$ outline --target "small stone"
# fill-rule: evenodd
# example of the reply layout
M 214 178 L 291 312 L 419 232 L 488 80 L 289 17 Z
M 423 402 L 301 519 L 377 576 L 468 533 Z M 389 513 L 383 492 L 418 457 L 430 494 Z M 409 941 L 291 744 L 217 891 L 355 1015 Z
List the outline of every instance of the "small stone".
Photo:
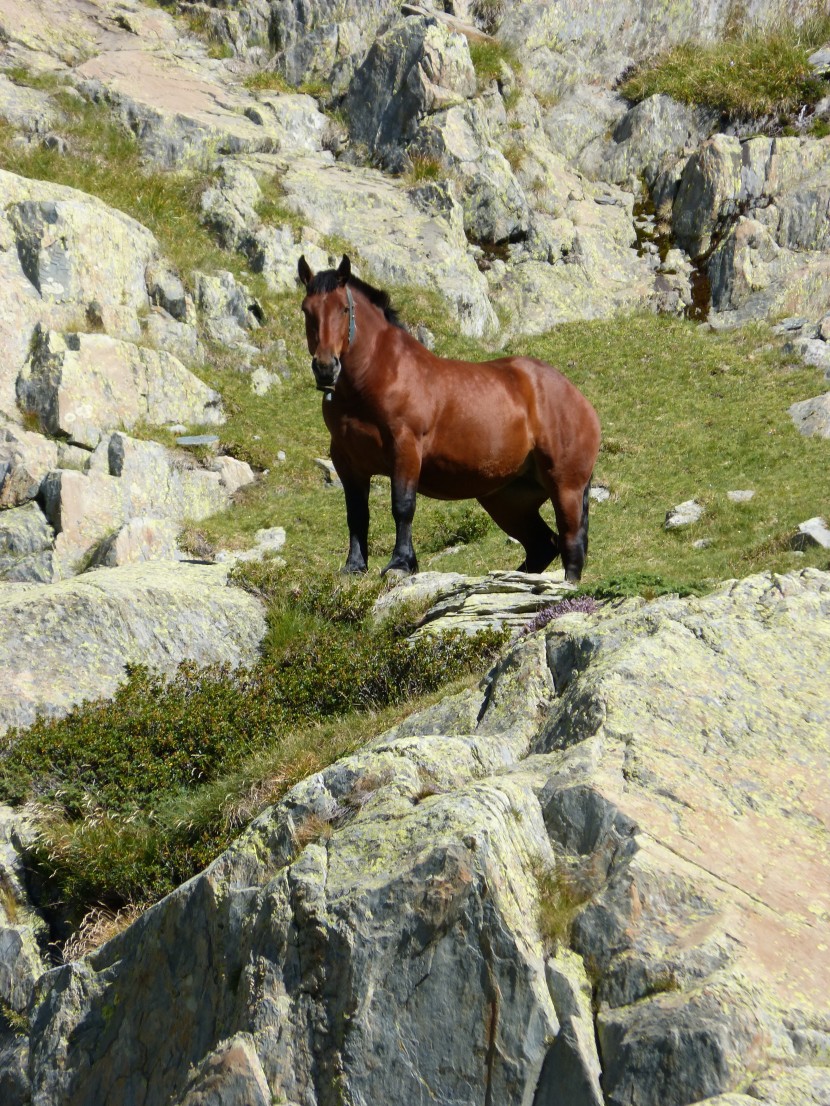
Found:
M 736 503 L 744 503 L 749 501 L 753 498 L 755 494 L 754 490 L 731 490 L 727 492 L 727 496 L 730 501 Z
M 664 527 L 668 530 L 692 524 L 698 522 L 704 514 L 704 509 L 696 500 L 692 499 L 677 505 L 667 512 Z
M 830 76 L 830 44 L 823 47 L 808 57 L 808 62 L 814 74 L 819 77 L 825 77 Z
M 187 435 L 176 438 L 176 445 L 183 447 L 194 447 L 203 446 L 214 447 L 218 446 L 219 438 L 217 435 L 205 434 L 200 435 Z
M 589 495 L 591 499 L 599 503 L 607 501 L 610 497 L 610 491 L 606 486 L 597 484 L 590 489 Z
M 818 335 L 820 339 L 826 342 L 830 341 L 830 314 L 826 314 L 820 321 L 818 325 Z
M 802 551 L 814 547 L 830 550 L 830 530 L 823 518 L 817 516 L 800 524 L 797 532 L 791 540 L 791 549 Z
M 255 474 L 248 463 L 229 456 L 221 456 L 210 462 L 210 471 L 217 472 L 220 477 L 220 483 L 227 491 L 231 495 L 241 488 L 255 481 Z
M 779 334 L 797 332 L 802 330 L 809 323 L 809 319 L 800 316 L 787 318 L 772 328 L 774 333 Z
M 284 450 L 279 450 L 277 453 L 277 460 L 283 463 L 286 459 L 286 454 Z
M 260 366 L 253 371 L 250 378 L 251 389 L 254 394 L 260 396 L 264 396 L 273 388 L 282 384 L 282 381 L 279 375 L 272 373 Z
M 818 436 L 824 438 L 830 438 L 830 392 L 823 395 L 791 405 L 788 412 L 799 432 L 804 436 Z
M 712 540 L 707 538 L 695 540 L 692 544 L 694 549 L 703 550 L 709 548 L 712 544 Z
M 325 482 L 327 486 L 340 486 L 341 483 L 332 462 L 324 458 L 315 458 L 314 462 L 323 473 L 325 478 Z

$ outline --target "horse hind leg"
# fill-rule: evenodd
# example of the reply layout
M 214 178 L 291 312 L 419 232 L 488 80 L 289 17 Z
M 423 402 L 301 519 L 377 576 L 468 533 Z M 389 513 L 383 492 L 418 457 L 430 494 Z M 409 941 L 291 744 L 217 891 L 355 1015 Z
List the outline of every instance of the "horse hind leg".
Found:
M 591 482 L 590 478 L 582 490 L 558 490 L 552 498 L 557 521 L 562 557 L 566 580 L 572 583 L 578 583 L 581 577 L 588 550 L 589 499 Z
M 525 558 L 517 571 L 533 573 L 542 573 L 559 554 L 559 547 L 557 536 L 539 514 L 539 509 L 548 497 L 545 491 L 537 486 L 517 482 L 478 500 L 482 506 L 501 529 L 520 543 L 525 551 Z

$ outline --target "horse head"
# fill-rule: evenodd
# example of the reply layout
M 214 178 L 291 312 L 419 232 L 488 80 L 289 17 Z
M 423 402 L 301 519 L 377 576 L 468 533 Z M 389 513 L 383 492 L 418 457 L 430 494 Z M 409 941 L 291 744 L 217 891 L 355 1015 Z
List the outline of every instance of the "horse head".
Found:
M 351 276 L 350 258 L 344 255 L 337 270 L 326 270 L 315 275 L 303 255 L 298 262 L 298 275 L 307 292 L 302 304 L 308 349 L 312 357 L 312 369 L 318 389 L 325 392 L 333 392 L 342 368 L 342 358 L 354 338 L 355 328 L 354 302 L 348 283 Z

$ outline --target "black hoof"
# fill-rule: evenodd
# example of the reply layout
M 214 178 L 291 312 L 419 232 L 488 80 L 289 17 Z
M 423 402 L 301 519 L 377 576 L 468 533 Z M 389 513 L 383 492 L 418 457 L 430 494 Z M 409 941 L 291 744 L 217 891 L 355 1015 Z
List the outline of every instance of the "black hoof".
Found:
M 390 574 L 394 576 L 408 576 L 417 573 L 418 569 L 417 562 L 411 563 L 398 559 L 394 559 L 381 571 L 381 576 L 384 577 Z
M 358 575 L 367 573 L 369 567 L 364 563 L 355 563 L 347 561 L 340 571 L 340 575 Z

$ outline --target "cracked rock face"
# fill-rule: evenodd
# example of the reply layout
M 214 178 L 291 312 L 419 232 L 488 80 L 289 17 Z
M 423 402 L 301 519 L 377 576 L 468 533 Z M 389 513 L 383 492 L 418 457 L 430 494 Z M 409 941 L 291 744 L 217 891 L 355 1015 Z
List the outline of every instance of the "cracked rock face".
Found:
M 669 1106 L 824 1101 L 830 1032 L 830 958 L 820 936 L 830 911 L 826 798 L 830 574 L 812 571 L 731 582 L 706 598 L 617 601 L 594 614 L 570 613 L 516 643 L 478 690 L 461 692 L 409 718 L 361 751 L 297 785 L 206 870 L 88 958 L 46 973 L 37 983 L 29 1067 L 33 1103 L 127 1101 L 145 1105 L 283 1101 L 304 1106 L 428 1101 L 445 1105 Z

